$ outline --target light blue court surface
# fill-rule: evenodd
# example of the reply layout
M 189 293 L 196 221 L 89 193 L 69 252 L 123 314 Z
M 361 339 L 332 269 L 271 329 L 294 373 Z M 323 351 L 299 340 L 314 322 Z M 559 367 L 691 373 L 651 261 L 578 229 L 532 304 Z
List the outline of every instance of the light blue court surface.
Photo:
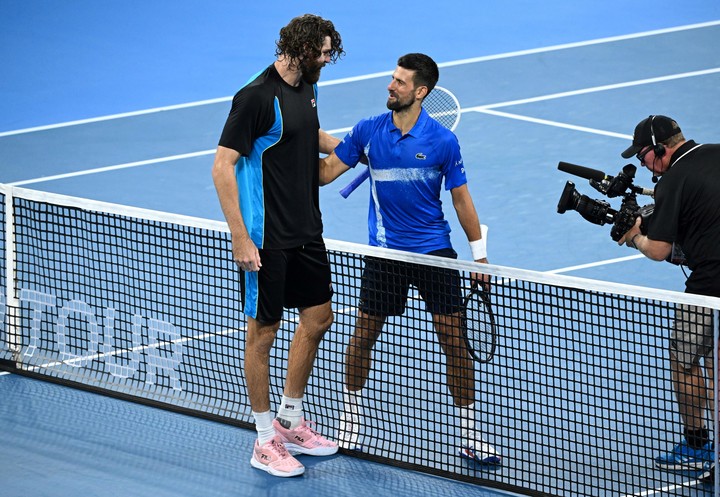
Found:
M 463 496 L 469 492 L 478 496 L 496 496 L 497 492 L 485 491 L 476 486 L 404 470 L 340 455 L 322 458 L 302 457 L 308 473 L 302 478 L 287 479 L 273 477 L 250 468 L 248 447 L 254 442 L 254 432 L 18 376 L 2 374 L 0 380 L 3 401 L 0 405 L 0 416 L 3 428 L 0 432 L 0 468 L 2 495 L 9 497 L 32 496 L 73 496 L 115 497 L 119 495 L 167 497 L 188 496 L 209 497 L 279 495 L 354 495 L 361 481 L 365 495 L 417 496 L 418 487 L 430 489 L 428 495 Z
M 213 154 L 232 96 L 248 77 L 271 62 L 278 30 L 293 16 L 311 11 L 332 19 L 343 36 L 347 57 L 324 69 L 319 102 L 322 127 L 341 136 L 360 118 L 384 111 L 385 88 L 398 55 L 412 51 L 427 52 L 441 64 L 441 85 L 455 92 L 464 110 L 457 132 L 468 169 L 470 188 L 483 223 L 490 225 L 489 258 L 495 264 L 682 291 L 684 276 L 679 267 L 651 262 L 610 240 L 608 226 L 593 226 L 574 212 L 558 215 L 555 207 L 566 180 L 572 180 L 582 194 L 604 200 L 586 181 L 556 170 L 561 160 L 616 174 L 626 163 L 619 155 L 629 142 L 635 124 L 649 114 L 666 114 L 678 120 L 686 136 L 701 142 L 720 142 L 720 3 L 714 0 L 570 2 L 423 2 L 395 4 L 373 0 L 330 5 L 326 2 L 74 1 L 29 0 L 3 3 L 0 9 L 0 183 L 207 218 L 223 219 L 209 173 Z M 281 481 L 251 469 L 248 463 L 252 432 L 4 374 L 0 379 L 1 487 L 8 496 L 120 495 L 154 496 L 357 495 L 359 488 L 376 495 L 499 495 L 489 490 L 378 465 L 347 456 L 307 460 L 308 472 L 301 480 Z M 326 238 L 366 243 L 367 185 L 344 201 L 337 193 L 353 173 L 321 191 Z M 461 259 L 470 255 L 447 196 L 446 210 Z M 648 171 L 637 171 L 636 184 L 652 187 Z M 691 486 L 671 495 L 701 495 L 703 491 Z

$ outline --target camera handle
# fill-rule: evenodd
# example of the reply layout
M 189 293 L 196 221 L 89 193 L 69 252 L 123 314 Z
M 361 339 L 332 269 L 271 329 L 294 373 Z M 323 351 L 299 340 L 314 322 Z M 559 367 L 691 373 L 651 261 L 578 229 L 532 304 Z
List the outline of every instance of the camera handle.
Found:
M 654 197 L 654 189 L 646 188 L 638 186 L 633 186 L 632 185 L 631 190 L 635 193 L 652 197 Z

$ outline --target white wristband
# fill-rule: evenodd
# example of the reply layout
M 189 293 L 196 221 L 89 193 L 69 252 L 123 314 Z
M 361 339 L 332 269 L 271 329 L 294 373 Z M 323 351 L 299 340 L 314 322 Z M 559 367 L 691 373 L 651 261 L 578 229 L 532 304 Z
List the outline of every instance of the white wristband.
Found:
M 479 240 L 469 242 L 473 260 L 478 260 L 487 258 L 487 237 L 488 227 L 485 225 L 481 225 L 481 239 Z

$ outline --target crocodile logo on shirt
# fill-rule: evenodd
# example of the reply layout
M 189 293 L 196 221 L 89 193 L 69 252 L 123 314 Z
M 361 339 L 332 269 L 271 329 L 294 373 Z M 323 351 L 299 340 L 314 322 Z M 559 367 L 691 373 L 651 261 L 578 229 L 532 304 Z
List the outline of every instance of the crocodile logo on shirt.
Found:
M 417 153 L 416 152 L 415 158 L 419 160 L 425 160 L 427 158 L 426 155 L 421 152 Z

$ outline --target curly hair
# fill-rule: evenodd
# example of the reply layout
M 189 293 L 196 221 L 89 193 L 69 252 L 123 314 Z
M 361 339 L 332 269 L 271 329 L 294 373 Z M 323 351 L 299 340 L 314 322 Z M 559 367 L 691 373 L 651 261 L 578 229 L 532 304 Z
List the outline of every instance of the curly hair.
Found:
M 326 37 L 330 37 L 331 43 L 330 60 L 334 63 L 345 53 L 343 49 L 340 34 L 336 31 L 332 22 L 311 14 L 306 14 L 294 18 L 284 27 L 280 31 L 280 38 L 276 43 L 275 56 L 283 55 L 295 62 L 301 58 L 316 59 L 322 55 L 322 46 Z

